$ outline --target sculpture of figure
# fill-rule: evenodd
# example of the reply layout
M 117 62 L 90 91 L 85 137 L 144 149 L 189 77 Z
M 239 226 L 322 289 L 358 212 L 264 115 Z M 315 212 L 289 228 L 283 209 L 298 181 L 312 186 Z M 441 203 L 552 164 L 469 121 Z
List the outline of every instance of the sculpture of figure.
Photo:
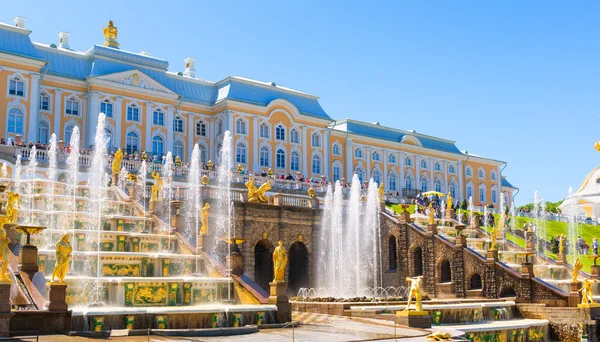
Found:
M 446 209 L 452 209 L 453 201 L 453 199 L 450 192 L 448 192 L 447 196 L 446 205 Z
M 559 254 L 564 254 L 565 240 L 565 236 L 562 234 L 558 236 L 559 242 Z
M 69 241 L 70 234 L 65 234 L 56 244 L 56 264 L 52 276 L 52 281 L 53 283 L 56 277 L 62 283 L 64 279 L 69 268 L 69 263 L 71 259 L 72 247 Z
M 0 227 L 0 282 L 10 282 L 10 278 L 7 278 L 7 274 L 9 262 L 9 246 L 10 240 L 7 236 L 6 230 L 4 229 L 2 224 Z
M 103 27 L 103 33 L 105 40 L 104 46 L 113 47 L 118 47 L 119 45 L 116 40 L 118 35 L 118 31 L 117 27 L 113 24 L 112 20 L 109 20 L 107 27 Z
M 141 156 L 141 160 L 143 161 L 147 161 L 148 160 L 148 156 L 146 152 L 147 151 L 143 151 Z
M 496 245 L 498 228 L 492 227 L 490 231 L 490 237 L 491 241 L 490 250 L 494 250 L 496 249 Z
M 214 165 L 215 164 L 211 161 L 213 160 L 209 160 L 207 164 L 208 169 L 211 170 L 213 169 Z
M 271 177 L 273 176 L 273 171 L 270 167 L 268 170 L 268 176 Z
M 435 224 L 435 212 L 433 208 L 433 203 L 430 203 L 428 207 L 429 223 L 430 224 Z
M 264 195 L 266 191 L 271 190 L 271 185 L 269 180 L 258 188 L 254 185 L 254 179 L 251 177 L 245 184 L 248 189 L 248 202 L 253 203 L 268 203 L 268 197 Z
M 288 258 L 287 253 L 283 245 L 283 241 L 280 240 L 278 243 L 278 247 L 276 247 L 273 254 L 274 276 L 273 282 L 285 282 L 285 269 L 287 264 Z
M 115 154 L 112 163 L 112 173 L 113 175 L 118 174 L 120 173 L 122 160 L 123 158 L 123 151 L 119 148 Z
M 385 199 L 385 192 L 383 183 L 381 183 L 378 188 L 378 195 L 379 201 L 380 203 L 384 203 Z
M 152 189 L 151 200 L 155 200 L 159 199 L 161 195 L 160 194 L 162 187 L 162 181 L 161 177 L 159 173 L 155 171 L 153 171 L 152 176 L 155 181 L 154 186 L 153 184 Z
M 201 220 L 202 224 L 200 233 L 203 235 L 207 234 L 208 230 L 208 212 L 210 208 L 210 205 L 207 203 L 206 202 L 204 206 L 202 209 L 201 216 Z
M 237 167 L 237 172 L 238 174 L 242 174 L 243 170 L 243 166 L 240 164 L 238 164 Z
M 180 167 L 182 163 L 181 158 L 178 156 L 176 156 L 175 159 L 175 165 L 176 167 Z
M 314 198 L 315 196 L 315 192 L 314 188 L 310 187 L 307 191 L 308 194 L 310 198 Z
M 592 304 L 596 302 L 593 300 L 592 285 L 592 284 L 596 282 L 595 280 L 590 281 L 589 279 L 584 279 L 582 287 L 579 291 L 582 293 L 582 297 L 581 304 Z
M 7 220 L 3 223 L 7 223 L 16 224 L 18 219 L 18 207 L 19 209 L 21 203 L 21 199 L 18 193 L 10 192 L 9 191 L 8 196 L 6 211 L 6 216 Z
M 583 268 L 583 264 L 580 261 L 577 257 L 573 266 L 572 282 L 576 282 L 578 278 L 580 270 Z
M 414 298 L 415 301 L 416 311 L 423 311 L 421 302 L 423 296 L 427 295 L 425 291 L 421 288 L 422 284 L 422 275 L 414 278 L 407 277 L 406 280 L 411 283 L 409 292 L 407 305 L 404 311 L 408 311 L 410 307 L 411 302 Z

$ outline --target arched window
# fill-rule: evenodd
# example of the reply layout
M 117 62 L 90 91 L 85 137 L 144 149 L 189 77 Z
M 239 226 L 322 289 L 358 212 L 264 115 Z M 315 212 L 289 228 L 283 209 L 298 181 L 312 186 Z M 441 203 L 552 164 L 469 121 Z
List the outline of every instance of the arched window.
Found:
M 451 181 L 449 187 L 449 191 L 451 195 L 453 198 L 457 198 L 457 184 L 453 181 Z
M 294 171 L 299 171 L 300 169 L 300 158 L 299 153 L 294 151 L 294 152 L 291 153 L 291 158 L 290 169 Z
M 79 114 L 79 102 L 76 97 L 72 97 L 66 100 L 65 113 L 69 115 L 73 115 L 78 116 Z
M 285 127 L 282 126 L 284 125 L 277 125 L 276 128 L 276 140 L 286 141 L 285 140 Z
M 13 108 L 9 110 L 8 121 L 8 126 L 7 128 L 9 133 L 18 133 L 22 134 L 23 132 L 23 122 L 24 118 L 23 113 L 20 109 L 16 108 Z
M 373 181 L 379 185 L 380 183 L 381 185 L 381 174 L 379 170 L 374 170 L 372 175 Z
M 321 146 L 321 142 L 320 135 L 316 133 L 313 133 L 312 136 L 311 141 L 312 139 L 312 146 L 315 147 L 319 147 Z
M 175 156 L 180 156 L 182 163 L 185 159 L 184 144 L 180 141 L 176 141 L 174 144 L 173 149 L 173 155 Z
M 380 154 L 378 152 L 374 151 L 372 155 L 372 159 L 375 161 L 379 161 L 380 159 Z
M 207 161 L 207 150 L 205 146 L 204 145 L 200 145 L 199 147 L 200 151 L 200 162 L 202 163 L 206 163 Z
M 478 171 L 478 178 L 483 179 L 485 179 L 485 173 L 483 169 L 484 168 L 479 168 Z
M 159 109 L 158 109 L 153 112 L 153 125 L 157 125 L 164 126 L 164 113 Z
M 246 156 L 246 146 L 242 143 L 238 143 L 236 147 L 236 163 L 243 163 L 245 164 L 247 159 Z
M 397 256 L 396 239 L 394 235 L 389 236 L 388 245 L 388 249 L 389 253 L 388 257 L 389 261 L 389 270 L 394 272 L 397 268 Z
M 466 176 L 471 177 L 472 175 L 472 169 L 469 165 L 465 170 L 465 172 Z
M 65 127 L 65 132 L 64 139 L 65 143 L 70 143 L 71 141 L 72 134 L 75 126 L 73 125 L 69 125 Z
M 269 149 L 266 147 L 264 146 L 260 148 L 260 166 L 268 167 L 270 164 L 270 156 Z
M 437 179 L 435 182 L 435 191 L 440 192 L 444 192 L 444 185 L 442 180 L 441 179 Z
M 11 79 L 9 83 L 9 94 L 12 95 L 20 96 L 24 96 L 24 92 L 25 88 L 24 81 L 23 81 L 18 77 L 14 77 L 16 78 Z
M 420 167 L 424 169 L 428 168 L 427 167 L 427 161 L 423 159 L 420 162 Z
M 483 203 L 486 201 L 486 186 L 484 184 L 480 184 L 479 189 L 479 200 L 482 204 Z
M 492 187 L 491 193 L 492 201 L 493 203 L 497 203 L 497 192 L 495 186 L 493 189 Z
M 441 283 L 447 283 L 452 281 L 451 276 L 451 269 L 450 264 L 448 260 L 444 260 L 441 262 L 440 269 L 441 273 L 440 280 Z
M 340 166 L 334 165 L 333 168 L 333 181 L 337 181 L 341 179 L 341 170 Z
M 357 147 L 356 149 L 355 147 L 354 154 L 355 158 L 363 159 L 362 158 L 363 156 L 362 149 Z
M 108 100 L 106 100 L 100 103 L 100 113 L 104 113 L 106 117 L 113 117 L 113 104 Z
M 340 148 L 340 147 L 337 143 L 333 145 L 332 151 L 333 155 L 341 155 Z
M 474 193 L 474 188 L 472 183 L 470 182 L 469 182 L 466 187 L 467 200 L 473 197 Z
M 429 181 L 426 177 L 422 177 L 421 180 L 421 191 L 423 192 L 427 192 L 428 190 L 428 185 Z
M 405 188 L 408 189 L 412 189 L 413 187 L 413 177 L 411 175 L 407 175 L 405 179 Z
M 196 123 L 196 135 L 199 136 L 204 136 L 204 138 L 207 134 L 207 126 L 205 122 L 201 120 Z
M 270 137 L 270 133 L 269 126 L 265 123 L 261 123 L 259 128 L 260 134 L 260 138 L 268 138 Z
M 395 173 L 391 172 L 390 172 L 388 176 L 388 189 L 391 191 L 397 191 L 397 178 Z
M 112 151 L 113 136 L 112 131 L 108 128 L 104 128 L 104 140 L 106 143 L 106 148 L 108 152 Z
M 153 155 L 162 156 L 164 152 L 164 141 L 162 137 L 158 136 L 154 136 L 152 140 L 152 149 Z
M 495 181 L 496 179 L 496 173 L 495 171 L 491 171 L 491 175 L 490 176 L 491 180 Z
M 135 104 L 131 104 L 131 105 L 127 107 L 127 117 L 126 115 L 127 120 L 132 121 L 139 121 L 139 109 Z
M 413 276 L 422 276 L 423 274 L 423 258 L 422 251 L 421 247 L 416 247 L 413 251 L 413 257 L 414 267 Z
M 449 173 L 451 174 L 455 174 L 455 166 L 453 165 L 449 165 L 448 170 Z
M 477 290 L 482 289 L 482 281 L 481 277 L 478 273 L 474 273 L 471 277 L 470 279 L 470 283 L 469 290 Z
M 278 149 L 276 153 L 276 168 L 285 168 L 286 166 L 286 158 L 285 151 L 281 149 Z
M 434 166 L 435 171 L 441 171 L 441 164 L 438 162 L 436 162 Z
M 220 119 L 217 123 L 217 135 L 219 135 L 223 133 L 223 123 Z
M 321 174 L 321 160 L 320 156 L 316 155 L 315 154 L 312 158 L 312 173 L 315 174 Z
M 43 144 L 47 144 L 49 140 L 49 128 L 48 124 L 44 121 L 40 121 L 39 123 L 38 130 L 38 140 Z
M 139 143 L 139 139 L 138 135 L 134 132 L 133 133 L 132 131 L 127 133 L 126 140 L 126 150 L 128 154 L 136 152 L 138 149 Z
M 174 132 L 183 132 L 183 121 L 182 117 L 178 116 L 177 115 L 174 119 L 173 124 L 173 128 Z
M 240 118 L 236 122 L 236 133 L 239 134 L 247 134 L 247 128 L 246 121 Z
M 388 162 L 394 164 L 396 163 L 396 158 L 395 154 L 390 153 L 388 156 Z
M 365 172 L 363 168 L 362 167 L 358 167 L 355 169 L 355 173 L 358 177 L 362 185 L 363 181 L 364 183 L 365 177 Z
M 290 139 L 291 143 L 299 143 L 299 134 L 297 130 L 296 129 L 292 129 L 290 133 Z
M 40 110 L 43 110 L 48 111 L 50 107 L 50 98 L 47 94 L 43 93 L 41 93 L 40 96 Z
M 408 157 L 406 157 L 405 160 L 405 165 L 408 166 L 412 166 L 413 161 L 412 158 Z

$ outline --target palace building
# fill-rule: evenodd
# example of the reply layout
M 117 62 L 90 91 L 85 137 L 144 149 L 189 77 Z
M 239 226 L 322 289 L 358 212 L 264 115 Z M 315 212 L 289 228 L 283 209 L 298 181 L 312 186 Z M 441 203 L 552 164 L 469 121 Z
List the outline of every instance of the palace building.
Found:
M 254 171 L 272 168 L 274 172 L 328 180 L 350 180 L 355 173 L 363 182 L 372 177 L 376 182 L 384 184 L 388 193 L 409 197 L 421 191 L 435 190 L 444 193 L 450 192 L 455 199 L 473 198 L 474 205 L 493 204 L 497 209 L 501 193 L 505 193 L 509 204 L 516 189 L 501 174 L 504 162 L 467 153 L 458 149 L 454 141 L 405 130 L 350 119 L 336 120 L 322 109 L 318 97 L 276 84 L 235 76 L 214 83 L 197 77 L 194 57 L 185 58 L 181 73 L 168 71 L 169 63 L 146 52 L 129 52 L 118 46 L 118 30 L 111 21 L 104 29 L 104 44 L 92 46 L 87 52 L 70 49 L 68 32 L 60 32 L 56 43 L 47 44 L 32 41 L 23 17 L 16 17 L 13 24 L 0 24 L 0 108 L 6 118 L 0 121 L 0 129 L 6 139 L 20 136 L 23 141 L 47 143 L 52 132 L 67 144 L 74 127 L 79 127 L 84 148 L 92 147 L 99 114 L 104 113 L 107 118 L 106 135 L 110 149 L 122 148 L 129 153 L 142 152 L 159 156 L 169 151 L 187 161 L 195 144 L 200 145 L 202 161 L 216 160 L 223 134 L 228 130 L 232 133 L 235 163 Z

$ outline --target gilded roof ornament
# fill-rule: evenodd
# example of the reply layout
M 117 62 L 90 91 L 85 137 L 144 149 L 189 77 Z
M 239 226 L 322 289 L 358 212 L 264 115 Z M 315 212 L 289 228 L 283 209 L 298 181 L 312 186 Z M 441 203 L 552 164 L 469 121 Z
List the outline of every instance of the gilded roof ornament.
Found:
M 119 48 L 119 43 L 117 42 L 118 30 L 116 26 L 114 26 L 113 21 L 111 20 L 110 19 L 107 26 L 103 28 L 103 33 L 105 40 L 104 46 L 115 48 Z

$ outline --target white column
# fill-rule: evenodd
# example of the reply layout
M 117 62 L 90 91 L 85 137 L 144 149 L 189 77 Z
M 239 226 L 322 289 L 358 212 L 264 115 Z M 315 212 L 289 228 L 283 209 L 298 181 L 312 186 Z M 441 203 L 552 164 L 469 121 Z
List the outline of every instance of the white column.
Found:
M 302 139 L 302 150 L 303 148 L 302 155 L 303 153 L 302 162 L 302 168 L 304 177 L 305 177 L 309 178 L 310 176 L 308 172 L 308 158 L 307 156 L 309 147 L 307 143 L 307 126 L 303 125 L 302 125 L 300 129 L 301 129 Z
M 229 130 L 231 135 L 233 136 L 235 132 L 234 119 L 234 115 L 232 111 L 228 109 L 227 114 L 228 126 L 228 130 Z M 232 154 L 233 156 L 233 153 Z
M 115 108 L 113 108 L 113 113 L 116 124 L 116 131 L 113 138 L 114 138 L 114 146 L 118 148 L 123 148 L 121 140 L 122 138 L 122 122 L 123 118 L 122 115 L 122 109 L 123 97 L 117 95 L 116 99 Z
M 370 147 L 366 146 L 365 149 L 366 153 L 364 157 L 366 158 L 366 179 L 363 179 L 363 184 L 364 182 L 365 181 L 369 182 L 369 181 L 371 177 L 371 164 L 372 150 Z
M 422 189 L 421 183 L 420 166 L 420 156 L 419 158 L 416 154 L 414 157 L 415 168 L 416 172 L 415 180 L 415 184 L 414 188 L 420 190 Z
M 209 155 L 208 160 L 215 161 L 215 152 L 218 144 L 217 143 L 216 133 L 217 125 L 218 118 L 212 118 L 212 120 L 206 120 L 211 123 L 209 125 L 210 129 L 209 134 L 209 144 L 210 142 L 209 149 Z
M 433 158 L 428 158 L 429 174 L 430 172 L 429 190 L 435 190 L 435 185 L 434 187 L 435 182 L 434 177 L 434 166 L 435 160 L 434 162 Z
M 31 141 L 35 143 L 38 139 L 37 138 L 38 128 L 40 119 L 39 116 L 39 110 L 40 88 L 40 75 L 36 73 L 32 73 L 30 76 L 31 81 L 30 100 L 30 114 L 28 117 L 28 121 L 29 127 L 26 141 Z
M 90 92 L 89 108 L 87 118 L 88 122 L 87 137 L 87 146 L 83 147 L 86 149 L 93 145 L 94 145 L 95 133 L 98 121 L 99 111 L 99 92 Z
M 381 182 L 383 182 L 384 186 L 385 189 L 389 190 L 389 185 L 387 181 L 388 173 L 388 169 L 387 165 L 388 161 L 388 156 L 389 152 L 383 149 L 382 154 L 384 168 L 383 169 L 383 173 L 382 177 Z
M 174 107 L 170 105 L 168 106 L 167 107 L 167 132 L 166 151 L 172 151 L 173 149 L 174 132 L 173 129 L 174 111 Z
M 449 193 L 449 187 L 448 168 L 448 163 L 447 161 L 443 161 L 442 164 L 444 180 L 444 193 Z
M 458 175 L 459 197 L 461 200 L 462 202 L 462 199 L 466 199 L 464 197 L 463 177 L 463 166 L 462 161 L 459 160 L 457 164 L 458 165 L 457 169 Z
M 400 152 L 398 155 L 399 173 L 399 183 L 397 186 L 399 192 L 401 193 L 403 192 L 399 190 L 402 190 L 405 186 L 405 156 L 404 152 Z
M 55 92 L 54 101 L 54 110 L 53 114 L 54 118 L 53 130 L 55 134 L 59 137 L 59 140 L 64 139 L 64 132 L 60 126 L 60 120 L 62 116 L 61 108 L 62 100 L 62 89 L 55 89 L 54 94 Z M 65 145 L 69 144 L 69 142 L 65 140 Z
M 346 164 L 347 170 L 347 175 L 346 179 L 347 183 L 352 181 L 353 173 L 353 145 L 352 143 L 347 141 L 346 144 L 346 160 L 347 166 Z
M 329 162 L 330 147 L 329 140 L 329 130 L 325 130 L 324 135 L 323 133 L 324 138 L 323 145 L 323 151 L 324 159 L 323 169 L 325 177 L 328 181 L 330 178 L 330 170 L 331 166 Z
M 148 154 L 152 153 L 152 137 L 153 115 L 153 104 L 150 102 L 146 102 L 145 108 L 139 108 L 144 111 L 143 115 L 141 117 L 146 119 L 145 145 L 145 149 Z
M 258 171 L 259 169 L 259 153 L 260 149 L 259 142 L 259 117 L 257 116 L 253 116 L 253 147 L 254 145 L 253 154 L 253 167 L 252 167 L 254 171 Z
M 188 122 L 187 120 L 188 126 L 188 141 L 187 145 L 186 152 L 185 152 L 188 157 L 183 159 L 185 160 L 191 161 L 191 154 L 193 150 L 194 146 L 195 135 L 196 119 L 195 115 L 193 113 L 189 113 L 188 116 Z

